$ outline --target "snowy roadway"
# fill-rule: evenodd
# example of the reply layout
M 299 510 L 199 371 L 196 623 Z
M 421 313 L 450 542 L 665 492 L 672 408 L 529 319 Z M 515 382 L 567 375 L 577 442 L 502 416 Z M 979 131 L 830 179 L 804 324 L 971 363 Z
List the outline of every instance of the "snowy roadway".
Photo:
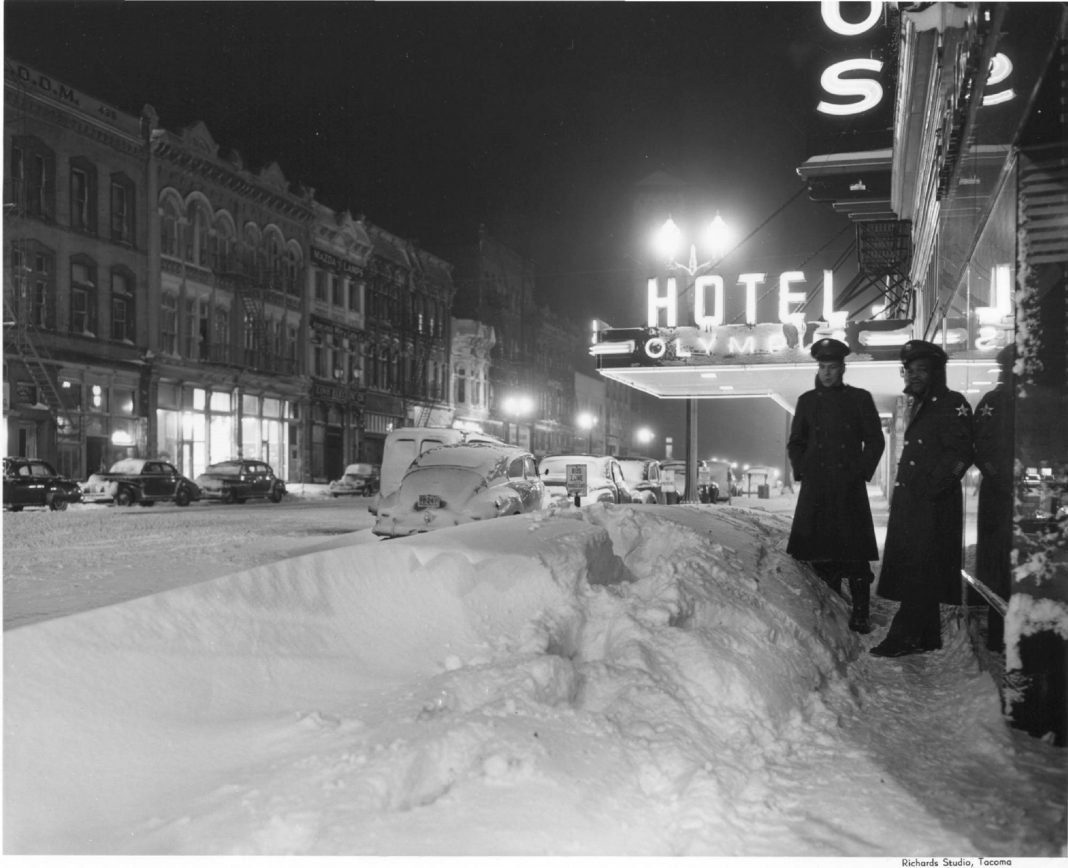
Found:
M 883 634 L 891 608 L 877 601 L 875 634 L 859 638 L 847 630 L 848 609 L 782 551 L 789 517 L 746 507 L 614 507 L 559 511 L 436 532 L 410 541 L 374 541 L 364 501 L 331 501 L 313 490 L 276 505 L 72 509 L 4 515 L 4 852 L 10 854 L 193 854 L 625 856 L 1065 856 L 1065 752 L 1006 728 L 992 677 L 978 667 L 966 633 L 947 609 L 943 651 L 888 661 L 865 653 Z

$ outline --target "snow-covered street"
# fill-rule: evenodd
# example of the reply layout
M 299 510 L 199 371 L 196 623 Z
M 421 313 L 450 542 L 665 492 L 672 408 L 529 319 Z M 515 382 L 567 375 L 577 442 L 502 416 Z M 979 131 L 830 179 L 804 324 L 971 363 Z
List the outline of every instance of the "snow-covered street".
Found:
M 895 660 L 869 657 L 867 649 L 882 638 L 893 607 L 875 600 L 875 633 L 861 638 L 847 630 L 848 607 L 784 552 L 789 503 L 776 515 L 776 500 L 737 506 L 567 508 L 384 542 L 371 537 L 365 501 L 332 501 L 312 491 L 275 505 L 139 509 L 73 508 L 65 513 L 29 512 L 4 516 L 4 853 L 605 856 L 1065 856 L 1066 753 L 1005 726 L 993 678 L 978 665 L 967 632 L 947 608 L 943 651 Z

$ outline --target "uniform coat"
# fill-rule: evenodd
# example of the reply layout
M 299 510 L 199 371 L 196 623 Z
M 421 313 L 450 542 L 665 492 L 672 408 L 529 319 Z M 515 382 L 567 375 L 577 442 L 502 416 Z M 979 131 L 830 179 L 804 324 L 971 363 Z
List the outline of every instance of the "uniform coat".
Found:
M 973 457 L 971 408 L 964 396 L 945 387 L 943 374 L 942 381 L 933 385 L 913 409 L 912 418 L 905 431 L 892 495 L 884 552 L 877 593 L 887 599 L 899 601 L 921 598 L 948 604 L 960 604 L 963 501 L 961 480 Z
M 975 463 L 982 475 L 978 499 L 976 569 L 978 579 L 1004 597 L 1009 595 L 1014 505 L 1014 398 L 1011 386 L 1003 384 L 983 396 L 976 409 L 974 419 L 974 433 Z
M 866 485 L 873 475 L 885 446 L 879 416 L 870 392 L 847 385 L 824 387 L 817 377 L 816 388 L 800 395 L 792 423 L 787 448 L 795 479 L 802 482 L 793 521 L 787 552 L 799 561 L 871 561 L 879 559 Z

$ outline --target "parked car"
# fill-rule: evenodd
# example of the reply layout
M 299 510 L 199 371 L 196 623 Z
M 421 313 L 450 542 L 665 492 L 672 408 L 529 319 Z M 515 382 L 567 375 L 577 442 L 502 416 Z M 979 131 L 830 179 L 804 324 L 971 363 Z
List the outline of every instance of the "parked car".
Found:
M 543 507 L 544 487 L 538 475 L 533 455 L 522 448 L 501 443 L 472 443 L 441 446 L 427 451 L 414 460 L 395 491 L 381 498 L 373 531 L 377 536 L 398 537 L 476 521 L 537 511 Z
M 104 503 L 112 502 L 116 505 L 125 506 L 137 503 L 146 506 L 159 502 L 172 501 L 179 506 L 186 506 L 191 502 L 200 499 L 200 489 L 194 482 L 185 477 L 170 463 L 156 459 L 126 458 L 115 462 L 107 472 L 93 473 L 81 487 L 83 502 Z
M 567 493 L 567 465 L 580 465 L 586 468 L 586 494 L 580 496 L 579 506 L 598 502 L 617 503 L 628 503 L 633 501 L 633 495 L 627 483 L 622 469 L 617 459 L 611 456 L 601 456 L 585 454 L 547 455 L 539 464 L 539 474 L 545 485 L 551 503 L 556 504 L 574 503 L 574 495 Z
M 28 506 L 46 507 L 54 511 L 65 510 L 70 503 L 78 503 L 81 499 L 81 489 L 76 481 L 59 475 L 50 464 L 40 459 L 17 457 L 4 457 L 3 462 L 3 505 L 6 510 L 17 512 Z
M 380 480 L 380 466 L 368 463 L 355 463 L 347 466 L 339 479 L 331 481 L 328 486 L 330 494 L 335 498 L 344 495 L 368 496 L 378 492 Z
M 445 445 L 479 442 L 501 444 L 500 440 L 492 435 L 452 428 L 434 427 L 403 427 L 392 431 L 387 434 L 383 448 L 383 457 L 380 469 L 379 492 L 367 508 L 372 514 L 376 514 L 380 501 L 398 489 L 404 475 L 414 460 L 428 450 Z
M 661 467 L 665 497 L 665 502 L 671 504 L 687 501 L 687 461 L 674 459 L 661 462 Z M 697 466 L 697 503 L 714 503 L 722 498 L 718 484 L 713 479 L 708 462 L 699 459 Z
M 223 503 L 243 503 L 252 498 L 267 498 L 278 504 L 287 492 L 283 481 L 276 476 L 270 465 L 258 460 L 232 459 L 211 465 L 194 480 L 201 491 L 201 498 L 205 500 L 217 500 Z
M 666 502 L 661 481 L 660 465 L 657 460 L 643 457 L 633 457 L 619 456 L 618 461 L 634 502 L 661 504 Z
M 713 460 L 706 462 L 707 469 L 711 484 L 714 488 L 714 496 L 710 497 L 709 502 L 725 502 L 730 504 L 735 488 L 733 472 L 729 463 L 722 461 Z

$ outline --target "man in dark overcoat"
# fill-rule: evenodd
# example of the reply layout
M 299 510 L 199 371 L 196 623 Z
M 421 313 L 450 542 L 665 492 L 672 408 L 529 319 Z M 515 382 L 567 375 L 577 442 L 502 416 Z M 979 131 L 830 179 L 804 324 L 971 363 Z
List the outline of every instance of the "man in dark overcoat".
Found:
M 819 576 L 835 591 L 840 594 L 843 578 L 848 582 L 852 604 L 851 630 L 869 633 L 870 584 L 874 577 L 869 562 L 879 558 L 866 484 L 873 476 L 885 446 L 881 423 L 870 392 L 844 384 L 845 357 L 850 351 L 846 344 L 828 337 L 814 343 L 810 351 L 819 364 L 814 389 L 800 395 L 792 422 L 787 448 L 794 479 L 801 482 L 787 550 L 795 559 L 810 562 Z
M 1011 554 L 1013 542 L 1014 486 L 1014 380 L 1015 345 L 1009 345 L 999 352 L 997 359 L 1000 370 L 999 384 L 980 399 L 974 415 L 974 433 L 975 463 L 982 475 L 979 491 L 977 522 L 976 577 L 1007 601 L 1010 592 Z M 991 606 L 988 611 L 987 648 L 999 652 L 1003 647 L 1004 622 L 1002 616 Z
M 939 604 L 960 604 L 963 497 L 961 481 L 973 458 L 972 410 L 964 396 L 949 389 L 946 383 L 946 354 L 939 345 L 914 339 L 903 345 L 901 353 L 908 417 L 891 498 L 885 546 L 877 591 L 880 597 L 901 602 L 885 639 L 871 650 L 872 655 L 894 657 L 942 648 Z

